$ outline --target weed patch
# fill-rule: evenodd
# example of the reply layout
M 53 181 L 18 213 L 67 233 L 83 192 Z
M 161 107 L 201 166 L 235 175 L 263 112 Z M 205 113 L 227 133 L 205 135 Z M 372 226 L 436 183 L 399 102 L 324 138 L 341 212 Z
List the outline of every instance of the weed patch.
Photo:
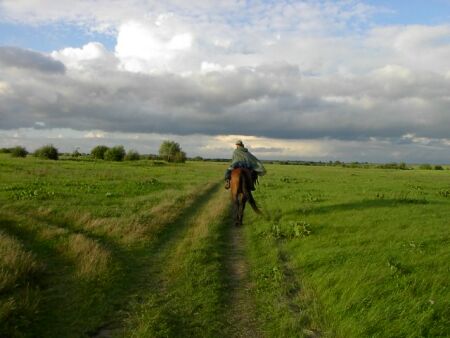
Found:
M 450 190 L 446 189 L 442 189 L 438 191 L 438 195 L 445 198 L 449 198 L 450 196 Z
M 260 232 L 260 236 L 271 237 L 277 239 L 289 239 L 287 240 L 296 239 L 307 237 L 311 235 L 311 228 L 310 224 L 304 221 L 292 221 L 285 223 L 275 223 L 271 225 L 269 230 L 267 230 Z
M 389 257 L 387 263 L 387 265 L 393 275 L 398 276 L 405 275 L 411 273 L 411 268 L 410 268 L 399 261 L 397 258 L 393 257 Z

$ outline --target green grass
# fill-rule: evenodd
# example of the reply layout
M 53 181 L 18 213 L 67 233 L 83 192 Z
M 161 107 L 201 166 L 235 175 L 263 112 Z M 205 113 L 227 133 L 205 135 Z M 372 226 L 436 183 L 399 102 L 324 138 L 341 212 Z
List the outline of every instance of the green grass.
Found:
M 318 331 L 325 335 L 343 337 L 444 337 L 449 335 L 450 319 L 450 294 L 449 285 L 450 259 L 449 240 L 450 198 L 441 192 L 450 189 L 450 175 L 446 172 L 417 170 L 405 171 L 370 169 L 349 169 L 329 167 L 294 167 L 272 166 L 255 197 L 267 214 L 265 221 L 251 215 L 247 222 L 253 224 L 246 229 L 250 250 L 250 263 L 255 266 L 253 277 L 257 285 L 256 296 L 270 336 L 294 337 L 300 335 L 299 326 L 313 332 Z
M 143 160 L 118 163 L 69 158 L 51 161 L 34 158 L 12 158 L 7 154 L 0 154 L 0 337 L 94 337 L 100 335 L 124 337 L 227 337 L 237 335 L 250 320 L 267 337 L 449 337 L 450 318 L 449 263 L 450 175 L 447 170 L 403 170 L 271 165 L 254 196 L 265 213 L 259 217 L 248 208 L 244 219 L 242 250 L 249 273 L 241 290 L 230 274 L 231 239 L 228 194 L 219 183 L 227 164 L 206 162 L 171 164 Z M 239 318 L 239 309 L 256 313 L 242 314 L 248 317 L 231 328 L 230 321 Z M 254 306 L 236 303 L 254 301 Z
M 158 270 L 158 279 L 149 284 L 146 297 L 139 303 L 135 305 L 130 317 L 128 326 L 122 334 L 126 337 L 215 337 L 224 335 L 226 328 L 224 315 L 225 307 L 225 291 L 226 283 L 222 274 L 222 264 L 225 246 L 224 238 L 227 215 L 227 205 L 224 200 L 227 196 L 215 186 L 213 192 L 215 196 L 208 195 L 190 212 L 186 214 L 176 223 L 169 240 L 159 247 L 152 261 L 153 269 Z
M 221 175 L 223 167 L 218 165 L 202 166 L 196 163 L 182 165 L 162 165 L 149 161 L 114 163 L 99 161 L 46 161 L 33 158 L 15 159 L 3 155 L 0 159 L 0 210 L 1 250 L 7 252 L 12 258 L 5 257 L 0 262 L 2 291 L 0 295 L 0 336 L 78 337 L 91 335 L 106 325 L 122 321 L 129 306 L 131 298 L 147 292 L 143 287 L 147 281 L 148 268 L 146 264 L 166 227 L 199 198 L 207 185 Z M 15 260 L 21 260 L 21 265 L 14 264 Z

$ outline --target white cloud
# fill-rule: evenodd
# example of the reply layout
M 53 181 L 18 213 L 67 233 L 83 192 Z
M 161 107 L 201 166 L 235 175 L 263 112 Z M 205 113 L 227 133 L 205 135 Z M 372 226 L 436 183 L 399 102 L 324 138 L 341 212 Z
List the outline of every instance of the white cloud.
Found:
M 182 57 L 189 51 L 193 43 L 193 36 L 187 32 L 183 32 L 182 28 L 170 24 L 166 19 L 161 22 L 146 22 L 130 21 L 121 25 L 119 29 L 115 51 L 116 56 L 120 59 L 122 68 L 128 71 L 137 72 L 142 72 L 167 71 L 176 70 Z
M 95 42 L 91 42 L 79 48 L 73 48 L 69 47 L 61 50 L 52 52 L 51 55 L 54 59 L 62 62 L 69 68 L 82 69 L 88 64 L 99 60 L 102 62 L 106 62 L 112 58 L 112 56 L 101 43 Z
M 11 93 L 11 89 L 9 85 L 8 84 L 8 83 L 1 81 L 0 82 L 0 95 L 4 95 L 9 94 Z
M 98 131 L 91 131 L 83 135 L 85 136 L 82 137 L 86 138 L 91 139 L 98 139 L 105 138 L 105 137 L 107 134 L 105 132 L 96 130 Z
M 201 64 L 200 70 L 202 73 L 217 72 L 228 71 L 232 71 L 236 69 L 235 66 L 231 65 L 222 66 L 222 65 L 215 63 L 203 61 Z

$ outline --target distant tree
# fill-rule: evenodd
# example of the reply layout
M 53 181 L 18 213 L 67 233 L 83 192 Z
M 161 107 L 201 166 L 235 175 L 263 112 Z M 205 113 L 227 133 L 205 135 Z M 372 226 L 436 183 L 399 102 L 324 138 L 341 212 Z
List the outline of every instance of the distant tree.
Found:
M 20 146 L 16 146 L 16 147 L 10 149 L 11 155 L 13 157 L 26 157 L 28 153 L 28 152 L 24 147 Z
M 203 161 L 204 160 L 203 157 L 199 156 L 197 156 L 191 159 L 194 161 Z
M 424 163 L 426 164 L 421 164 L 419 167 L 419 169 L 428 170 L 432 170 L 432 166 L 430 164 Z
M 104 157 L 105 160 L 114 161 L 121 161 L 124 159 L 125 155 L 125 150 L 123 146 L 122 145 L 118 145 L 120 146 L 117 146 L 110 148 L 105 152 Z
M 441 165 L 435 165 L 434 168 L 436 170 L 444 170 L 443 166 Z
M 58 160 L 59 156 L 58 150 L 54 146 L 50 144 L 51 145 L 46 145 L 42 147 L 37 149 L 34 153 L 34 156 L 47 159 Z
M 91 156 L 96 159 L 104 159 L 105 153 L 110 148 L 104 145 L 99 145 L 95 147 L 91 150 Z
M 11 153 L 12 148 L 0 148 L 0 153 Z
M 77 158 L 81 156 L 83 155 L 79 152 L 79 151 L 78 149 L 80 148 L 77 148 L 72 152 L 71 156 L 75 158 Z
M 126 155 L 125 158 L 125 160 L 129 161 L 133 161 L 140 160 L 140 155 L 137 151 L 133 150 L 129 150 Z
M 185 162 L 186 158 L 186 153 L 182 151 L 181 147 L 178 143 L 174 141 L 166 140 L 160 145 L 159 152 L 160 158 L 169 162 Z
M 184 163 L 186 160 L 186 153 L 182 151 L 178 152 L 174 155 L 173 163 L 174 162 L 181 163 Z

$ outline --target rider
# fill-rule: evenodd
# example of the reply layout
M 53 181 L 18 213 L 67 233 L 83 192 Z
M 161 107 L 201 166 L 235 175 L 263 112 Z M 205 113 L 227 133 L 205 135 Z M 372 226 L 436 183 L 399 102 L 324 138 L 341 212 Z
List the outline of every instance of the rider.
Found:
M 266 171 L 262 163 L 252 154 L 244 146 L 243 141 L 239 140 L 235 142 L 236 148 L 233 153 L 232 160 L 231 164 L 225 173 L 225 189 L 229 189 L 230 187 L 231 173 L 233 169 L 238 168 L 243 168 L 250 169 L 252 173 L 253 182 L 252 189 L 254 191 L 254 184 L 258 176 L 262 176 L 266 174 Z

